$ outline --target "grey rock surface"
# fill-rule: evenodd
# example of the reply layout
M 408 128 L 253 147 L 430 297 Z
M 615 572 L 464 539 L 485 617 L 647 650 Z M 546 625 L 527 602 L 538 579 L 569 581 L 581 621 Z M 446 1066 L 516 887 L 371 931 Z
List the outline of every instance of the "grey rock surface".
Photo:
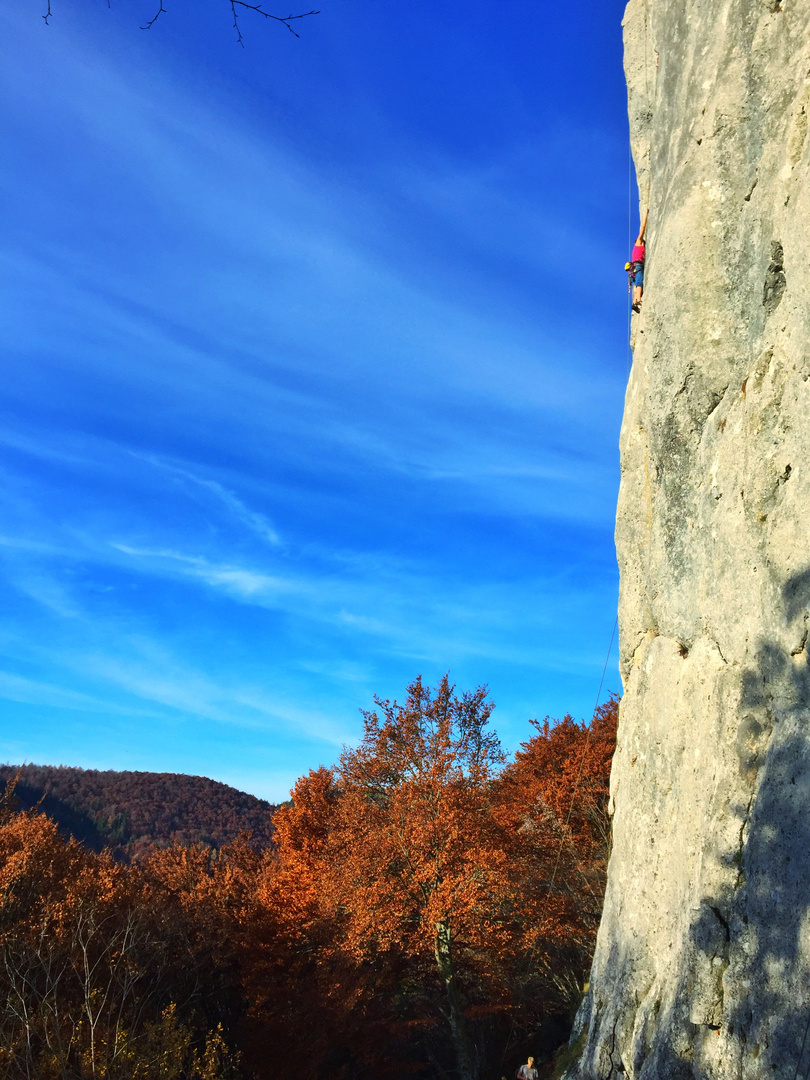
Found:
M 624 694 L 611 785 L 615 832 L 606 899 L 591 977 L 593 1008 L 580 1077 L 680 1080 L 697 1077 L 790 1080 L 810 1076 L 810 678 L 807 646 L 810 615 L 810 99 L 810 0 L 629 0 L 624 22 L 631 137 L 642 201 L 650 206 L 645 297 L 633 328 L 634 357 L 621 436 L 622 479 L 615 533 L 621 573 L 620 642 Z

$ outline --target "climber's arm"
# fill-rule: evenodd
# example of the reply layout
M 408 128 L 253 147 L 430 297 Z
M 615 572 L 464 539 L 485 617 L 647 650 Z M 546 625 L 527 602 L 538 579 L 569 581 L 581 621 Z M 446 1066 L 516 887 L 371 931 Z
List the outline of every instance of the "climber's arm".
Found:
M 645 234 L 647 223 L 649 210 L 648 207 L 645 211 L 640 230 L 636 243 L 638 245 L 643 245 L 645 242 Z

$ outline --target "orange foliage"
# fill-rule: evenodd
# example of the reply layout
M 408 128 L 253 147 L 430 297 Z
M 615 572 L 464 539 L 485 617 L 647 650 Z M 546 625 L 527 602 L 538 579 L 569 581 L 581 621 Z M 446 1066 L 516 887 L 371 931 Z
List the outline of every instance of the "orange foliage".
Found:
M 82 769 L 73 767 L 28 765 L 20 766 L 0 765 L 0 791 L 6 781 L 15 780 L 15 797 L 22 808 L 40 807 L 58 824 L 63 835 L 71 835 L 96 852 L 108 847 L 121 862 L 148 854 L 152 849 L 173 844 L 192 845 L 200 842 L 217 849 L 236 840 L 239 835 L 250 831 L 252 844 L 258 851 L 272 845 L 272 820 L 275 806 L 221 783 L 202 777 L 177 774 Z
M 378 712 L 366 713 L 363 739 L 357 749 L 346 749 L 334 771 L 322 769 L 297 782 L 291 805 L 276 813 L 277 862 L 260 888 L 262 903 L 290 948 L 302 950 L 307 964 L 294 970 L 308 982 L 311 1006 L 339 1019 L 337 1029 L 343 1039 L 351 1028 L 354 1057 L 379 1072 L 401 1072 L 419 1041 L 426 1056 L 473 1079 L 485 1069 L 489 1041 L 507 1017 L 529 1028 L 544 1011 L 567 1008 L 577 995 L 588 963 L 604 868 L 607 776 L 615 723 L 615 701 L 598 711 L 591 730 L 568 719 L 553 727 L 546 723 L 504 771 L 498 740 L 487 728 L 492 707 L 483 688 L 458 698 L 446 677 L 432 694 L 418 678 L 409 688 L 405 705 L 377 700 Z M 397 1033 L 406 1047 L 392 1057 Z
M 12 814 L 7 801 L 0 819 L 0 1001 L 0 1075 L 9 1080 L 63 1080 L 98 1076 L 111 1080 L 219 1080 L 232 1074 L 231 1060 L 216 1021 L 209 1025 L 202 1003 L 203 975 L 175 896 L 141 872 L 115 864 L 109 856 L 94 856 L 73 840 L 64 841 L 48 817 L 30 812 Z
M 0 1074 L 10 1080 L 52 1080 L 96 1076 L 116 1080 L 225 1080 L 295 1080 L 304 1069 L 324 1080 L 458 1075 L 474 1080 L 504 1071 L 504 1058 L 549 1017 L 573 1008 L 586 975 L 602 898 L 609 838 L 607 786 L 616 728 L 617 698 L 598 708 L 590 724 L 544 721 L 508 764 L 489 725 L 492 708 L 484 688 L 457 695 L 446 676 L 433 692 L 417 678 L 403 703 L 377 700 L 357 748 L 346 748 L 334 769 L 318 769 L 297 781 L 291 801 L 274 815 L 276 848 L 258 852 L 244 837 L 217 850 L 201 845 L 153 851 L 139 866 L 124 866 L 62 838 L 45 814 L 0 809 L 0 999 L 10 1004 L 0 1016 Z
M 575 995 L 587 971 L 602 904 L 609 844 L 608 792 L 610 765 L 615 745 L 619 698 L 615 696 L 596 710 L 589 726 L 576 723 L 569 714 L 556 724 L 533 722 L 538 734 L 522 746 L 498 780 L 498 817 L 511 832 L 513 857 L 522 883 L 521 917 L 525 944 L 550 996 L 562 1001 Z

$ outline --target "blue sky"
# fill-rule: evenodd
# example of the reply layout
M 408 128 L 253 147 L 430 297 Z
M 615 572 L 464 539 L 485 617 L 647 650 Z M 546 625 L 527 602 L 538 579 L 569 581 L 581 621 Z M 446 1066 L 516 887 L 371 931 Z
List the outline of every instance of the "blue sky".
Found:
M 619 2 L 587 0 L 556 6 L 532 2 L 407 4 L 393 0 L 323 0 L 322 13 L 299 23 L 300 40 L 246 12 L 240 49 L 225 0 L 173 0 L 150 32 L 138 28 L 153 11 L 141 0 L 55 0 L 49 27 L 33 0 L 5 0 L 0 16 L 5 55 L 0 74 L 3 155 L 0 263 L 4 373 L 0 390 L 3 510 L 0 525 L 0 760 L 201 773 L 275 800 L 308 768 L 329 763 L 358 735 L 373 694 L 396 698 L 418 672 L 433 683 L 446 669 L 460 688 L 487 683 L 496 702 L 495 725 L 508 749 L 530 735 L 529 717 L 591 714 L 615 615 L 617 580 L 612 534 L 618 479 L 617 442 L 626 375 L 627 145 Z M 613 661 L 605 689 L 619 689 Z

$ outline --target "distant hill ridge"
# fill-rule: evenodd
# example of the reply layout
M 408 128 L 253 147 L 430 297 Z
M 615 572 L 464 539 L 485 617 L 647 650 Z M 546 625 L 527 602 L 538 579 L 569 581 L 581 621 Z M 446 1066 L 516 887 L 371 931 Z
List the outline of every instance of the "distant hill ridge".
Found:
M 111 849 L 116 858 L 127 860 L 147 853 L 151 849 L 177 843 L 184 845 L 203 843 L 217 849 L 247 831 L 253 832 L 251 844 L 259 849 L 272 845 L 274 805 L 222 783 L 204 777 L 170 773 L 86 770 L 79 767 L 0 764 L 0 792 L 8 781 L 19 775 L 15 793 L 19 806 L 26 810 L 38 804 L 58 825 L 63 833 L 69 834 L 93 850 Z

